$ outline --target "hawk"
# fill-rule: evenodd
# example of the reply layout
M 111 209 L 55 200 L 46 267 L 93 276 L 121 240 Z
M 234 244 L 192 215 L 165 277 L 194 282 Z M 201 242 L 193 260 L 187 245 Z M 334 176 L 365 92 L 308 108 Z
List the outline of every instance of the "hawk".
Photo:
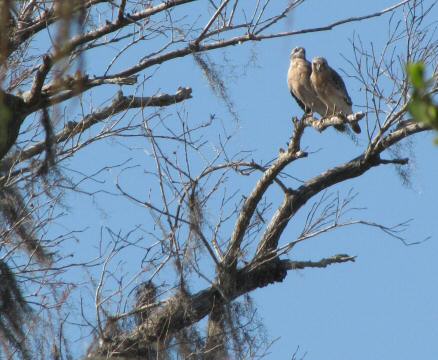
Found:
M 344 82 L 340 75 L 333 69 L 329 66 L 326 59 L 322 57 L 317 57 L 312 60 L 312 72 L 310 78 L 312 86 L 319 98 L 325 105 L 325 116 L 330 115 L 334 115 L 339 112 L 346 116 L 347 116 L 353 113 L 352 108 L 352 102 L 350 96 L 349 96 Z M 354 132 L 358 134 L 362 131 L 360 127 L 357 123 L 352 123 L 351 126 Z
M 297 47 L 292 50 L 290 57 L 290 64 L 287 77 L 287 81 L 290 92 L 300 107 L 307 113 L 311 113 L 315 112 L 323 116 L 326 112 L 326 106 L 318 97 L 312 86 L 310 79 L 312 68 L 310 62 L 306 60 L 305 53 L 305 49 L 301 47 Z

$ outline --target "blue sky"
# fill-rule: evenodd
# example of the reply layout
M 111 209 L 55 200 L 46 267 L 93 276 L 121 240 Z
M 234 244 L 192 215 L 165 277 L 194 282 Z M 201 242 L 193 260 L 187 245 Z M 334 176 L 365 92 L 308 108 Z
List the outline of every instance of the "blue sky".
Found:
M 251 293 L 271 339 L 277 339 L 270 349 L 269 360 L 290 358 L 298 346 L 308 360 L 436 359 L 438 355 L 438 260 L 436 206 L 438 197 L 436 156 L 438 148 L 432 144 L 433 135 L 421 134 L 415 137 L 413 150 L 415 158 L 411 164 L 412 186 L 405 186 L 392 166 L 383 166 L 371 170 L 361 178 L 348 181 L 329 190 L 344 197 L 351 191 L 357 193 L 353 205 L 363 210 L 352 213 L 350 217 L 391 225 L 413 219 L 403 236 L 412 243 L 430 237 L 429 241 L 409 247 L 377 230 L 360 225 L 345 228 L 298 245 L 289 257 L 298 260 L 315 260 L 341 253 L 357 255 L 357 262 L 333 266 L 326 269 L 308 269 L 289 273 L 284 282 L 257 290 Z M 353 53 L 349 39 L 358 33 L 365 45 L 373 43 L 378 52 L 386 40 L 389 14 L 379 18 L 345 25 L 323 33 L 315 33 L 239 46 L 210 53 L 210 58 L 220 64 L 224 55 L 237 66 L 235 75 L 225 79 L 240 119 L 238 123 L 234 121 L 221 100 L 216 97 L 191 57 L 176 60 L 149 71 L 145 76 L 154 72 L 154 77 L 146 82 L 144 93 L 165 92 L 173 93 L 180 85 L 193 87 L 193 99 L 164 110 L 172 120 L 179 111 L 192 123 L 204 121 L 213 113 L 236 135 L 230 147 L 233 151 L 253 149 L 253 158 L 265 162 L 275 157 L 291 135 L 291 117 L 302 113 L 288 92 L 286 81 L 290 50 L 296 46 L 305 46 L 309 57 L 324 56 L 335 69 L 352 73 L 352 69 L 342 56 L 351 60 Z M 89 240 L 97 244 L 101 225 L 127 229 L 146 220 L 145 210 L 112 197 L 98 195 L 93 198 L 76 195 L 67 199 L 72 205 L 70 214 L 62 220 L 62 228 L 88 228 L 81 241 L 64 250 L 75 252 L 77 258 L 91 257 Z M 306 179 L 358 155 L 366 145 L 365 135 L 360 136 L 358 145 L 331 129 L 321 134 L 309 129 L 304 137 L 302 146 L 313 153 L 309 158 L 294 163 L 287 171 L 294 176 Z M 323 25 L 335 20 L 380 10 L 395 3 L 387 0 L 361 1 L 310 1 L 305 2 L 278 30 L 285 31 Z M 113 165 L 131 156 L 145 168 L 152 164 L 143 148 L 125 149 L 110 140 L 82 152 L 70 163 L 71 167 L 91 172 L 110 158 Z M 129 171 L 120 174 L 117 168 L 103 174 L 109 190 L 118 178 L 140 195 L 146 194 L 148 185 L 145 177 Z M 294 238 L 301 230 L 310 203 L 291 223 L 283 235 L 282 244 Z M 258 179 L 254 176 L 233 179 L 229 189 L 241 189 L 243 195 L 248 193 Z M 364 103 L 360 85 L 351 78 L 344 77 L 353 103 L 359 105 Z M 269 195 L 275 210 L 282 198 L 279 190 L 271 190 Z M 138 264 L 125 257 L 124 267 L 129 272 L 136 272 Z M 97 58 L 87 58 L 88 65 L 97 68 L 99 62 Z M 108 99 L 114 91 L 114 87 L 100 94 L 103 99 Z M 217 142 L 216 133 L 205 134 L 208 141 Z M 212 220 L 216 214 L 214 208 L 209 208 L 206 215 Z M 256 60 L 247 66 L 251 54 L 256 54 Z M 436 10 L 428 18 L 431 23 L 438 14 Z M 138 59 L 143 55 L 139 49 Z M 278 6 L 286 2 L 278 1 Z

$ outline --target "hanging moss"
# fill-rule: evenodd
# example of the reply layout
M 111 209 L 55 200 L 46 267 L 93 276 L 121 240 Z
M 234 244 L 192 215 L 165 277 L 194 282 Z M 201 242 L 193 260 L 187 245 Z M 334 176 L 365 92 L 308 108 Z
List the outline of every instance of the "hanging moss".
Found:
M 25 117 L 24 113 L 25 107 L 24 101 L 20 97 L 0 91 L 0 160 L 4 157 L 9 150 L 14 144 L 18 136 L 20 127 Z

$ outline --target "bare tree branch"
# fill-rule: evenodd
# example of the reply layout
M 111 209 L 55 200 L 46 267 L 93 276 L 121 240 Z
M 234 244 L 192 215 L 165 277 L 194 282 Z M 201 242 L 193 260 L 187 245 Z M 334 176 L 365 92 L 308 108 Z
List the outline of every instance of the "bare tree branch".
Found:
M 180 88 L 175 95 L 164 94 L 148 97 L 125 96 L 121 94 L 115 98 L 110 105 L 100 110 L 98 110 L 84 117 L 80 122 L 74 123 L 68 123 L 66 127 L 60 132 L 54 136 L 54 143 L 60 143 L 71 138 L 107 118 L 129 109 L 149 107 L 161 107 L 173 105 L 191 98 L 192 88 Z M 44 143 L 41 142 L 27 149 L 10 159 L 5 159 L 5 165 L 10 166 L 15 163 L 27 160 L 40 153 L 44 150 Z

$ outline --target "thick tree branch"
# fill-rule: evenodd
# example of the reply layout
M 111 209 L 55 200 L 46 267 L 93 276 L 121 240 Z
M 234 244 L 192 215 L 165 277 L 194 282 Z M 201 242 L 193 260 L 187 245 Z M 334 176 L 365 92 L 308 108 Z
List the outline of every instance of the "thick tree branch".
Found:
M 429 130 L 433 129 L 430 126 L 424 123 L 420 123 L 412 121 L 406 123 L 401 127 L 395 130 L 386 136 L 381 138 L 373 148 L 373 153 L 380 153 L 382 152 L 394 144 L 411 135 L 420 132 Z
M 304 127 L 302 122 L 296 121 L 294 134 L 291 140 L 287 151 L 280 153 L 277 159 L 264 173 L 255 186 L 253 190 L 244 203 L 237 219 L 227 252 L 224 261 L 225 265 L 228 266 L 232 264 L 235 266 L 240 246 L 251 219 L 260 201 L 268 188 L 274 181 L 281 171 L 289 164 L 295 160 L 307 156 L 305 152 L 299 150 L 299 145 L 301 137 L 303 133 Z
M 181 88 L 173 95 L 165 94 L 148 97 L 124 96 L 117 96 L 110 105 L 92 113 L 86 116 L 79 123 L 70 123 L 61 131 L 54 136 L 54 143 L 60 143 L 80 133 L 94 125 L 109 117 L 126 110 L 135 108 L 152 107 L 162 107 L 175 104 L 191 98 L 192 88 Z M 11 166 L 15 163 L 27 160 L 38 154 L 43 152 L 45 148 L 45 142 L 43 141 L 23 151 L 19 154 L 9 159 L 4 159 L 6 166 Z
M 257 252 L 258 261 L 270 251 L 276 248 L 281 235 L 290 220 L 301 207 L 312 197 L 331 186 L 344 181 L 350 179 L 360 176 L 370 169 L 379 165 L 393 163 L 380 159 L 380 154 L 385 150 L 392 145 L 413 134 L 430 129 L 430 127 L 422 124 L 414 123 L 394 131 L 383 138 L 372 152 L 365 151 L 362 155 L 342 165 L 330 169 L 310 180 L 300 187 L 297 190 L 285 195 L 283 202 L 275 213 L 260 242 Z
M 26 101 L 29 105 L 35 104 L 41 96 L 41 91 L 43 87 L 46 78 L 53 64 L 52 56 L 46 54 L 43 57 L 43 61 L 36 73 L 28 98 Z
M 128 358 L 137 356 L 143 353 L 143 345 L 168 337 L 182 329 L 194 324 L 209 314 L 214 306 L 220 306 L 256 289 L 264 287 L 284 280 L 289 270 L 302 269 L 309 267 L 323 268 L 333 264 L 354 261 L 355 257 L 347 255 L 337 255 L 316 262 L 306 261 L 274 260 L 252 269 L 246 267 L 236 272 L 234 279 L 236 285 L 232 293 L 227 294 L 227 299 L 223 298 L 222 293 L 216 285 L 190 296 L 176 296 L 170 299 L 161 307 L 152 311 L 146 322 L 137 328 L 129 334 L 120 335 L 113 338 L 108 342 L 103 342 L 101 346 L 96 344 L 91 352 L 87 355 L 87 359 L 99 359 L 103 356 L 112 357 L 124 357 Z
M 352 114 L 345 118 L 337 115 L 335 116 L 326 117 L 321 119 L 316 119 L 312 117 L 305 117 L 305 124 L 314 128 L 318 131 L 321 132 L 332 126 L 347 124 L 354 124 L 358 122 L 365 117 L 365 113 L 359 112 L 358 113 Z
M 89 79 L 88 75 L 83 75 L 76 73 L 80 76 L 71 77 L 69 76 L 65 79 L 58 79 L 42 87 L 42 88 L 39 94 L 32 90 L 24 93 L 23 97 L 26 101 L 27 105 L 25 111 L 30 114 L 47 106 L 55 105 L 70 99 L 94 87 L 102 85 L 133 85 L 137 82 L 138 76 L 134 75 L 125 77 L 103 77 L 96 79 Z M 31 94 L 36 93 L 35 97 Z

